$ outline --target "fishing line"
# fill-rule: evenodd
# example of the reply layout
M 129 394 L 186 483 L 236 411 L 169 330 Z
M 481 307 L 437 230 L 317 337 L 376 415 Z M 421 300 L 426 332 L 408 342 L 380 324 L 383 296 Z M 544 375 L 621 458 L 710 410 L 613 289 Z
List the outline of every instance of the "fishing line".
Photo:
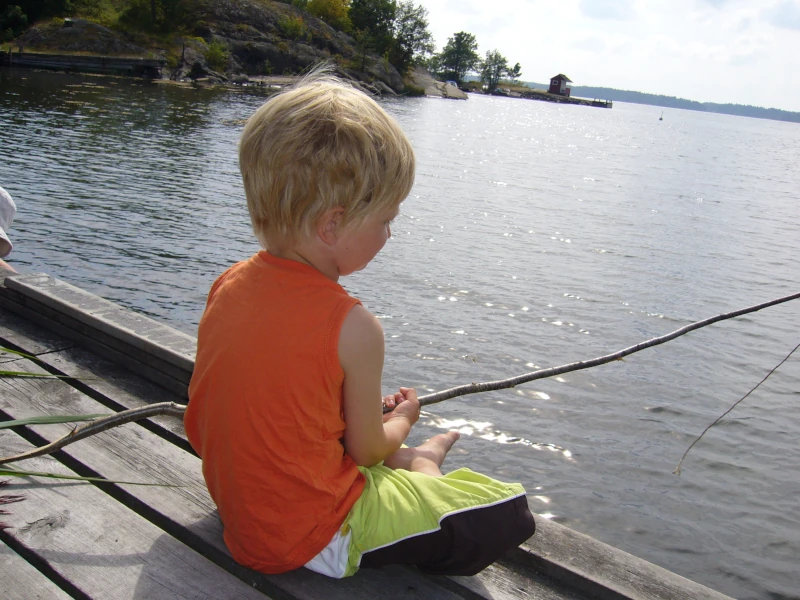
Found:
M 781 366 L 785 363 L 800 346 L 799 344 L 777 365 L 757 384 L 740 399 L 721 415 L 712 423 L 706 427 L 703 431 L 692 443 L 683 454 L 673 473 L 677 475 L 681 475 L 681 466 L 689 452 L 711 428 L 716 425 L 763 383 Z

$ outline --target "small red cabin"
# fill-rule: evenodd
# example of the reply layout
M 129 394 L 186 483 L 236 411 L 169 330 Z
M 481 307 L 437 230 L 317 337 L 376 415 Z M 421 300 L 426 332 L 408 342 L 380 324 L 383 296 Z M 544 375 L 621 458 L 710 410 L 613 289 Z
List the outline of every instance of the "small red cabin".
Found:
M 565 74 L 559 74 L 551 78 L 548 93 L 566 96 L 570 96 L 571 89 L 565 86 L 568 83 L 573 83 Z

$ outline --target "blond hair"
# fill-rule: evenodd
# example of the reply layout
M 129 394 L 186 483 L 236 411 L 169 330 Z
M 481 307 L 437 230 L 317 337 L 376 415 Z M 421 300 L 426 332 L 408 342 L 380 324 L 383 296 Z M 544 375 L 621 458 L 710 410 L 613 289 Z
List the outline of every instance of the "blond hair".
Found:
M 273 97 L 261 106 L 247 122 L 240 141 L 239 160 L 253 231 L 263 247 L 267 249 L 269 237 L 295 241 L 310 234 L 319 218 L 331 208 L 343 207 L 342 225 L 358 224 L 374 213 L 397 206 L 408 194 L 414 181 L 415 159 L 410 143 L 398 124 L 370 97 L 324 72 L 317 72 L 301 81 L 298 85 Z

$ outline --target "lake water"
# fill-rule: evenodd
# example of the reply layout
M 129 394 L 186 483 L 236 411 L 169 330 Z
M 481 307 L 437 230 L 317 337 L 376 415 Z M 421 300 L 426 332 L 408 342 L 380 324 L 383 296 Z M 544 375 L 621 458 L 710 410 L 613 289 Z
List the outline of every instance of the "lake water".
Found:
M 651 107 L 616 103 L 612 110 L 473 96 L 465 102 L 418 98 L 383 102 L 409 134 L 419 159 L 416 183 L 383 253 L 364 271 L 342 282 L 382 319 L 386 334 L 385 391 L 407 384 L 428 392 L 475 381 L 492 380 L 606 354 L 714 315 L 800 291 L 800 125 L 678 110 Z M 683 452 L 701 431 L 769 373 L 800 341 L 800 302 L 791 302 L 734 320 L 725 321 L 611 364 L 503 391 L 462 397 L 429 407 L 412 435 L 412 443 L 450 427 L 464 432 L 445 467 L 467 466 L 525 484 L 534 511 L 739 599 L 800 599 L 800 351 L 793 356 L 691 450 L 680 477 L 672 473 Z M 238 174 L 236 146 L 243 122 L 264 100 L 263 93 L 189 89 L 128 80 L 0 70 L 0 182 L 18 202 L 18 216 L 10 232 L 15 248 L 9 260 L 19 271 L 48 273 L 193 334 L 211 281 L 227 266 L 256 252 Z

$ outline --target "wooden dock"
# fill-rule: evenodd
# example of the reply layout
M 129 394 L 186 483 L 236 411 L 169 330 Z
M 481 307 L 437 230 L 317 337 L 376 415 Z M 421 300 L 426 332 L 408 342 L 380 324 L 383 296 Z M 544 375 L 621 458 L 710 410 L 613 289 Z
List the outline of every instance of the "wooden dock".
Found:
M 593 98 L 593 99 L 568 96 L 550 93 L 544 90 L 532 90 L 520 93 L 521 98 L 564 104 L 568 104 L 609 108 L 613 108 L 613 101 L 609 100 Z
M 303 569 L 276 576 L 260 574 L 236 564 L 223 544 L 221 523 L 202 480 L 200 462 L 186 440 L 179 418 L 158 417 L 111 430 L 67 447 L 51 456 L 13 464 L 21 469 L 105 478 L 120 481 L 162 484 L 157 486 L 104 483 L 91 484 L 39 478 L 14 478 L 0 490 L 0 495 L 24 495 L 24 500 L 3 506 L 9 513 L 0 517 L 8 527 L 0 530 L 0 595 L 4 600 L 53 599 L 238 599 L 337 600 L 430 599 L 434 600 L 529 599 L 541 600 L 622 599 L 688 599 L 727 600 L 726 596 L 555 523 L 536 517 L 537 534 L 507 557 L 473 577 L 428 576 L 412 568 L 365 569 L 345 580 L 333 580 Z M 162 401 L 184 402 L 193 364 L 195 339 L 68 284 L 41 274 L 17 275 L 2 271 L 0 275 L 0 346 L 29 353 L 35 360 L 0 351 L 1 369 L 56 374 L 66 378 L 0 378 L 0 421 L 45 415 L 110 413 Z M 0 456 L 12 455 L 54 440 L 72 429 L 68 424 L 0 429 Z
M 101 56 L 74 54 L 52 54 L 33 52 L 14 52 L 10 50 L 6 52 L 0 51 L 0 66 L 87 73 L 113 74 L 137 77 L 161 78 L 161 69 L 166 65 L 166 59 L 156 58 Z

